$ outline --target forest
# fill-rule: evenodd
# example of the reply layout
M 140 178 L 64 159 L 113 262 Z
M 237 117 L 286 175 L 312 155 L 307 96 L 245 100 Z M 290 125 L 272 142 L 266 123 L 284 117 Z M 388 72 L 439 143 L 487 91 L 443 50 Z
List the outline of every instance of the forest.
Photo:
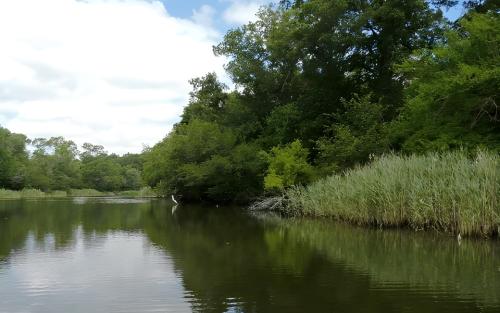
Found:
M 80 151 L 74 142 L 60 137 L 28 140 L 25 136 L 0 129 L 0 188 L 12 189 L 35 188 L 46 191 L 88 188 L 105 191 L 138 189 L 148 184 L 160 195 L 175 194 L 187 201 L 247 202 L 261 196 L 280 193 L 294 186 L 306 185 L 333 174 L 339 175 L 389 153 L 405 156 L 459 150 L 471 157 L 480 151 L 500 152 L 500 115 L 498 105 L 500 94 L 500 1 L 406 0 L 375 1 L 371 0 L 295 0 L 262 7 L 256 21 L 228 31 L 221 42 L 213 48 L 215 54 L 228 59 L 225 69 L 234 87 L 226 86 L 214 72 L 191 80 L 192 92 L 180 120 L 163 140 L 141 154 L 109 155 L 102 146 L 84 144 Z M 443 10 L 464 5 L 464 14 L 454 22 L 443 17 Z
M 213 73 L 191 80 L 193 89 L 181 120 L 163 140 L 144 154 L 144 180 L 161 194 L 177 194 L 188 200 L 247 201 L 263 194 L 275 194 L 294 186 L 306 185 L 321 178 L 363 165 L 384 154 L 419 155 L 459 150 L 471 157 L 481 150 L 500 151 L 500 118 L 498 104 L 500 93 L 500 7 L 498 1 L 467 2 L 410 0 L 402 1 L 363 1 L 298 0 L 280 2 L 279 6 L 262 7 L 257 21 L 229 31 L 221 43 L 214 47 L 214 53 L 229 59 L 225 68 L 235 87 L 232 91 Z M 457 5 L 464 5 L 465 14 L 453 23 L 442 16 L 442 11 Z
M 65 191 L 73 189 L 90 189 L 101 191 L 137 190 L 143 186 L 143 181 L 141 177 L 142 167 L 141 154 L 126 154 L 122 156 L 107 153 L 103 146 L 84 143 L 80 151 L 74 142 L 60 137 L 28 139 L 25 135 L 13 133 L 6 129 L 0 127 L 0 187 L 5 189 L 18 190 L 26 188 L 38 189 L 42 191 Z

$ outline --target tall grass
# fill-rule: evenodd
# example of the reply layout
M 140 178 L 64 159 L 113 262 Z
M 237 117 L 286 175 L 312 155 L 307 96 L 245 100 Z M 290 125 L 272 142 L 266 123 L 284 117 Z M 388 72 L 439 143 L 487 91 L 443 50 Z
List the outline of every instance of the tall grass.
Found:
M 68 191 L 56 191 L 44 192 L 40 190 L 27 188 L 19 191 L 0 189 L 0 199 L 28 199 L 51 198 L 80 197 L 92 197 L 115 196 L 138 197 L 156 197 L 156 195 L 150 187 L 145 187 L 136 191 L 135 190 L 120 192 L 101 192 L 94 189 L 72 189 Z
M 93 189 L 70 189 L 68 193 L 70 197 L 96 197 L 109 196 L 113 196 L 116 195 L 112 192 L 103 192 Z
M 500 159 L 498 154 L 487 152 L 480 152 L 473 158 L 469 158 L 465 152 L 457 151 L 444 154 L 430 154 L 423 156 L 409 156 L 387 155 L 379 158 L 369 165 L 348 171 L 343 175 L 334 175 L 316 182 L 306 187 L 299 187 L 287 191 L 288 204 L 284 209 L 285 213 L 300 216 L 322 216 L 357 224 L 370 224 L 382 227 L 401 226 L 408 226 L 414 229 L 432 228 L 442 231 L 472 235 L 490 236 L 500 232 Z
M 119 196 L 129 197 L 148 198 L 157 197 L 157 195 L 151 187 L 144 187 L 139 190 L 131 190 L 121 191 L 116 194 Z
M 65 197 L 66 196 L 66 192 L 56 191 L 52 193 L 44 193 L 44 192 L 37 189 L 33 189 L 28 188 L 18 191 L 8 190 L 4 189 L 0 189 L 0 199 L 14 199 L 37 198 L 42 198 L 51 197 L 52 194 L 56 197 L 60 197 L 63 192 Z

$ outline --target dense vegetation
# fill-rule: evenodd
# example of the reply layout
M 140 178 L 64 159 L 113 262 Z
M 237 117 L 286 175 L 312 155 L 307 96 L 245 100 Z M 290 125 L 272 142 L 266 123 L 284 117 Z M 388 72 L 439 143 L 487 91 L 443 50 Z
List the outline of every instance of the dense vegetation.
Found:
M 231 90 L 213 73 L 192 80 L 193 91 L 180 121 L 160 143 L 140 154 L 115 155 L 106 153 L 103 147 L 86 143 L 79 150 L 75 143 L 61 137 L 29 139 L 0 127 L 0 188 L 12 190 L 37 189 L 44 191 L 94 189 L 101 192 L 137 190 L 147 184 L 163 195 L 175 194 L 192 201 L 206 200 L 219 202 L 247 201 L 264 194 L 281 193 L 291 187 L 312 183 L 330 175 L 342 176 L 346 171 L 388 153 L 403 155 L 441 153 L 461 149 L 473 157 L 478 149 L 494 154 L 500 152 L 500 114 L 498 107 L 500 92 L 500 7 L 497 1 L 468 1 L 466 14 L 453 23 L 443 17 L 441 10 L 454 5 L 458 1 L 391 0 L 387 1 L 317 0 L 302 1 L 296 0 L 261 8 L 257 21 L 229 31 L 220 44 L 214 47 L 214 53 L 227 58 L 226 70 L 235 87 Z
M 192 80 L 193 92 L 180 121 L 166 138 L 145 153 L 144 179 L 161 193 L 182 195 L 185 200 L 244 201 L 266 192 L 281 192 L 291 186 L 305 184 L 332 174 L 340 175 L 346 170 L 369 162 L 373 157 L 391 152 L 407 155 L 465 149 L 472 155 L 479 148 L 497 153 L 500 149 L 500 128 L 498 106 L 500 90 L 500 13 L 497 1 L 468 1 L 466 14 L 452 24 L 443 17 L 441 9 L 455 5 L 457 1 L 392 0 L 386 1 L 317 0 L 301 1 L 281 1 L 279 6 L 262 7 L 257 21 L 229 31 L 222 42 L 214 48 L 214 54 L 227 57 L 226 70 L 236 87 L 231 91 L 212 73 Z
M 84 143 L 80 152 L 74 142 L 60 137 L 53 137 L 49 139 L 39 138 L 30 141 L 25 135 L 12 133 L 4 128 L 0 127 L 0 188 L 15 190 L 26 189 L 21 193 L 14 193 L 0 190 L 0 197 L 21 197 L 28 196 L 33 197 L 46 196 L 39 191 L 47 192 L 56 191 L 68 191 L 72 195 L 101 195 L 98 191 L 103 192 L 129 190 L 137 190 L 144 186 L 141 176 L 142 166 L 141 154 L 126 154 L 122 156 L 107 153 L 102 146 Z M 53 197 L 64 193 L 51 193 Z
M 500 158 L 498 154 L 480 152 L 475 158 L 470 159 L 462 152 L 457 151 L 443 155 L 431 154 L 424 156 L 414 156 L 403 157 L 394 155 L 384 156 L 377 159 L 369 165 L 348 171 L 342 175 L 333 175 L 305 187 L 290 188 L 286 193 L 288 202 L 285 208 L 287 214 L 305 216 L 323 216 L 358 224 L 376 225 L 382 227 L 406 225 L 414 229 L 430 228 L 467 235 L 476 235 L 489 236 L 500 232 Z

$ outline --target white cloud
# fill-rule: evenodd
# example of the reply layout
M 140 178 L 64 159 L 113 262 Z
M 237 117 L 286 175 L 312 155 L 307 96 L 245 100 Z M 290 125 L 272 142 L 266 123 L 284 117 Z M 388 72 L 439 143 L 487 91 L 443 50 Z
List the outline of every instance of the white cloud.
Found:
M 223 16 L 224 22 L 235 25 L 240 25 L 245 24 L 249 22 L 257 20 L 256 14 L 261 6 L 271 2 L 270 0 L 226 0 L 230 2 L 230 4 L 228 8 L 224 11 Z
M 224 60 L 213 56 L 212 47 L 220 39 L 220 35 L 210 25 L 210 19 L 214 12 L 207 6 L 194 13 L 193 19 L 182 19 L 171 16 L 159 1 L 131 0 L 1 0 L 0 7 L 0 123 L 12 131 L 24 133 L 32 138 L 62 135 L 81 144 L 86 141 L 105 145 L 109 151 L 119 153 L 140 151 L 143 143 L 151 145 L 160 140 L 177 120 L 188 99 L 190 88 L 188 80 L 211 71 L 223 75 L 222 65 Z
M 213 25 L 213 20 L 216 13 L 216 10 L 212 7 L 208 5 L 203 5 L 197 10 L 193 10 L 193 12 L 192 19 L 198 24 L 203 25 L 208 27 L 212 27 Z

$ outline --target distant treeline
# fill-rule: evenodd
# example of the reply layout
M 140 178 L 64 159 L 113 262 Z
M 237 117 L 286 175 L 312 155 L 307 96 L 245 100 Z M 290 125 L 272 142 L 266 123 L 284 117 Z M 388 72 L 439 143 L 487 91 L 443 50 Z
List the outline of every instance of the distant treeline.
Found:
M 126 154 L 122 156 L 107 153 L 102 146 L 84 143 L 80 151 L 74 142 L 60 137 L 53 137 L 49 139 L 39 138 L 31 140 L 22 134 L 11 133 L 8 129 L 0 127 L 0 188 L 15 190 L 30 188 L 46 191 L 67 191 L 77 189 L 93 189 L 101 191 L 139 190 L 144 185 L 141 177 L 142 165 L 141 154 Z
M 279 5 L 261 8 L 257 21 L 229 31 L 220 44 L 214 47 L 215 54 L 229 58 L 226 69 L 236 87 L 232 92 L 212 73 L 192 80 L 193 92 L 180 121 L 166 138 L 145 153 L 144 176 L 146 182 L 164 194 L 176 193 L 189 200 L 202 199 L 216 201 L 246 200 L 266 192 L 281 191 L 289 186 L 306 184 L 334 173 L 342 174 L 347 169 L 370 162 L 374 157 L 391 151 L 400 154 L 421 154 L 463 149 L 475 156 L 475 150 L 482 148 L 497 153 L 500 149 L 500 7 L 498 1 L 465 1 L 464 15 L 453 23 L 444 18 L 441 10 L 456 5 L 458 1 L 390 0 L 385 1 L 353 0 L 333 1 L 329 0 L 281 1 Z

